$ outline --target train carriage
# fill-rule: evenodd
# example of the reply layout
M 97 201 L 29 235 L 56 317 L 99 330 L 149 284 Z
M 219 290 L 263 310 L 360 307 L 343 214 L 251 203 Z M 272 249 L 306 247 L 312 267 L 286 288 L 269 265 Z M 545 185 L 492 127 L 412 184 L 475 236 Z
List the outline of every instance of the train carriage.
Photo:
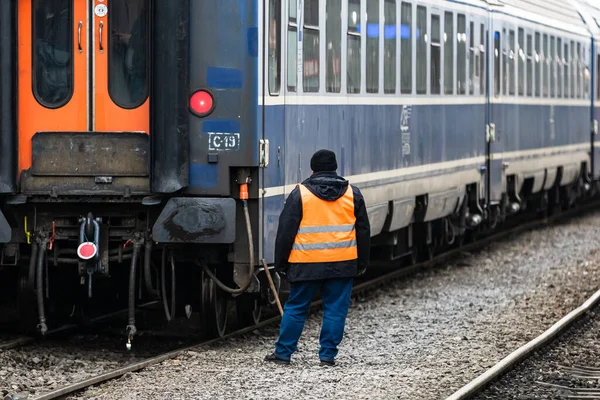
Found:
M 594 99 L 598 94 L 590 6 L 555 1 L 347 0 L 10 0 L 0 2 L 0 259 L 5 308 L 13 309 L 44 333 L 49 322 L 120 305 L 129 307 L 128 339 L 136 333 L 135 305 L 144 300 L 162 300 L 167 318 L 197 315 L 213 334 L 225 333 L 228 301 L 234 298 L 241 323 L 258 321 L 262 306 L 274 303 L 262 265 L 272 266 L 278 218 L 288 193 L 310 173 L 309 158 L 317 148 L 330 148 L 338 154 L 339 173 L 361 188 L 367 202 L 375 258 L 415 262 L 462 243 L 473 232 L 490 232 L 512 215 L 529 208 L 545 212 L 572 206 L 578 199 L 595 194 L 598 183 Z M 273 273 L 278 290 L 283 282 Z

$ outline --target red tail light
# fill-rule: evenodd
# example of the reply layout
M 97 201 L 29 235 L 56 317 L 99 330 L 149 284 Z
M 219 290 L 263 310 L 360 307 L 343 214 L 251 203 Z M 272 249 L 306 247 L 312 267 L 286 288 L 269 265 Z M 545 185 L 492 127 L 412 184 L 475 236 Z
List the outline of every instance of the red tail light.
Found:
M 205 90 L 199 90 L 192 94 L 190 98 L 189 105 L 191 112 L 200 117 L 204 117 L 210 114 L 214 109 L 214 100 L 212 94 Z

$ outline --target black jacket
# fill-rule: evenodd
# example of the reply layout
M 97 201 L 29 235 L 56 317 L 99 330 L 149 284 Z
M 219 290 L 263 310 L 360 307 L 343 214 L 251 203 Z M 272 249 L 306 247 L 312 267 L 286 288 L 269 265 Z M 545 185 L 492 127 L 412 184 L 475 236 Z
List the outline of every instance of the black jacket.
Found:
M 363 274 L 369 264 L 370 250 L 370 225 L 363 196 L 357 187 L 351 186 L 353 191 L 358 260 L 318 263 L 288 263 L 289 258 L 296 235 L 302 219 L 302 202 L 299 189 L 295 188 L 290 194 L 287 199 L 280 217 L 275 246 L 275 270 L 286 276 L 289 282 L 293 282 L 334 278 L 341 278 L 354 277 L 359 273 Z M 323 200 L 334 201 L 341 197 L 345 192 L 349 182 L 334 172 L 320 172 L 314 174 L 302 183 L 312 192 L 312 193 Z

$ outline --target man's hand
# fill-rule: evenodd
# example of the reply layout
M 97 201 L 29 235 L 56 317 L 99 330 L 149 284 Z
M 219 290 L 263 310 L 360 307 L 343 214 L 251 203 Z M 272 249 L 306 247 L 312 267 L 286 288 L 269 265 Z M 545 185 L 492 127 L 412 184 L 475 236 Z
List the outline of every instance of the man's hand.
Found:
M 359 267 L 358 270 L 358 272 L 356 276 L 359 277 L 363 276 L 366 272 L 367 268 L 365 267 Z

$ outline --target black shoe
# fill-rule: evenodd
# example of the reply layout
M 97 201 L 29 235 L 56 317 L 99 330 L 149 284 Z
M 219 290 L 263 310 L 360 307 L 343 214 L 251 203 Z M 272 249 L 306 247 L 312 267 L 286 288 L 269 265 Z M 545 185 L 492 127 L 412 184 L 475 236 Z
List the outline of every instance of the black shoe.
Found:
M 264 360 L 269 362 L 273 362 L 277 364 L 281 364 L 285 365 L 290 364 L 290 360 L 288 358 L 288 360 L 281 358 L 274 353 L 267 355 L 264 359 Z
M 320 361 L 322 366 L 335 366 L 335 361 L 333 360 L 329 360 L 321 359 Z

